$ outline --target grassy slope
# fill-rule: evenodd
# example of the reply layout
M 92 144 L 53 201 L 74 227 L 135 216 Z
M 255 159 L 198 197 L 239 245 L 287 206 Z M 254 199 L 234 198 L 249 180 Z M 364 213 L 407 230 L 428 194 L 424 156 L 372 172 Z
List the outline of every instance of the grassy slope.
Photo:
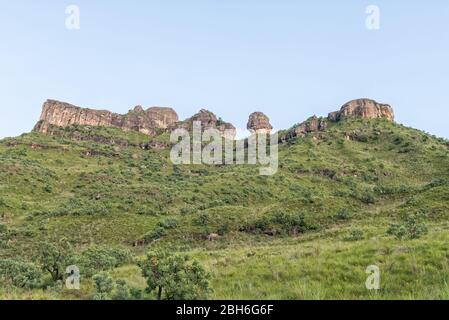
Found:
M 132 248 L 138 256 L 151 247 L 160 246 L 168 250 L 188 252 L 202 261 L 212 274 L 213 298 L 447 298 L 448 264 L 447 234 L 449 207 L 449 148 L 447 142 L 415 130 L 382 121 L 359 120 L 333 125 L 318 141 L 308 137 L 280 146 L 280 170 L 276 175 L 269 177 L 258 176 L 258 167 L 248 166 L 211 167 L 207 166 L 173 166 L 168 159 L 168 150 L 150 151 L 133 146 L 121 147 L 32 133 L 0 142 L 0 222 L 17 231 L 15 238 L 0 248 L 0 256 L 18 256 L 31 257 L 35 240 L 68 237 L 79 251 L 94 244 L 131 246 L 133 242 L 154 229 L 158 222 L 175 217 L 180 225 L 151 246 Z M 301 212 L 312 230 L 297 236 L 282 234 L 274 237 L 240 231 L 243 227 L 268 216 L 279 209 L 289 212 Z M 384 234 L 389 224 L 420 210 L 426 214 L 430 233 L 419 240 L 398 241 Z M 20 298 L 77 298 L 90 296 L 89 284 L 77 293 L 23 292 L 0 288 L 0 297 Z M 77 128 L 83 136 L 98 136 L 127 140 L 136 145 L 147 140 L 144 135 L 103 128 Z M 377 264 L 382 270 L 382 290 L 376 294 L 365 290 L 365 268 L 371 264 Z M 144 286 L 143 280 L 134 265 L 115 270 L 115 276 L 125 278 L 135 285 Z M 364 239 L 353 243 L 343 240 L 354 229 L 363 231 Z M 201 239 L 206 234 L 219 231 L 225 234 L 217 242 L 207 242 Z M 352 214 L 349 220 L 336 219 L 336 212 L 345 208 Z M 345 141 L 345 134 L 352 134 L 353 141 Z M 166 141 L 168 137 L 162 136 L 157 140 Z

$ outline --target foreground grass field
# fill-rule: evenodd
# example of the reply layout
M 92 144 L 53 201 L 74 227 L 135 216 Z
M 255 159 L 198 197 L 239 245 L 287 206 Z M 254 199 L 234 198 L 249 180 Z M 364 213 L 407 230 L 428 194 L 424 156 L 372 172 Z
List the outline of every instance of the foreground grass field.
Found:
M 141 260 L 147 251 L 158 249 L 186 254 L 199 261 L 211 274 L 210 285 L 213 291 L 206 298 L 218 299 L 448 299 L 449 231 L 449 142 L 419 131 L 380 120 L 355 120 L 333 125 L 326 132 L 290 141 L 280 146 L 280 170 L 275 176 L 259 176 L 257 166 L 174 166 L 169 160 L 169 148 L 143 150 L 139 145 L 148 142 L 148 136 L 105 128 L 76 127 L 64 129 L 52 136 L 34 133 L 0 141 L 0 259 L 14 259 L 38 265 L 35 256 L 41 242 L 56 243 L 63 238 L 70 242 L 73 259 L 86 256 L 89 249 L 103 247 L 128 250 L 133 258 L 119 266 L 95 266 L 99 271 L 106 269 L 114 279 L 123 279 L 131 288 L 144 289 L 146 285 L 136 261 Z M 92 278 L 81 271 L 81 290 L 69 291 L 62 285 L 54 285 L 44 273 L 44 285 L 24 290 L 4 280 L 0 290 L 0 299 L 92 299 L 95 290 Z M 366 290 L 366 267 L 377 265 L 381 273 L 381 290 Z M 168 137 L 162 134 L 154 139 L 169 146 Z M 211 234 L 219 235 L 213 242 L 205 239 Z

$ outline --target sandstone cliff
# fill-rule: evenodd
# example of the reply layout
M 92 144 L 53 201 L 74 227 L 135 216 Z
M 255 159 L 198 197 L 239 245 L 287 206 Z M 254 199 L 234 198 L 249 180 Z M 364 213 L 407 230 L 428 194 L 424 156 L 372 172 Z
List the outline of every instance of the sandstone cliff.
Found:
M 139 105 L 124 115 L 117 114 L 104 110 L 95 110 L 82 108 L 66 103 L 53 100 L 47 100 L 44 104 L 39 123 L 35 126 L 34 130 L 41 132 L 46 133 L 50 125 L 65 127 L 73 125 L 102 126 L 119 128 L 125 131 L 138 131 L 150 135 L 156 135 L 159 130 L 168 128 L 178 122 L 178 116 L 174 110 L 170 108 L 165 108 L 155 107 L 145 110 Z
M 376 101 L 369 99 L 356 99 L 358 100 L 353 100 L 347 103 L 338 111 L 330 113 L 328 117 L 329 120 L 335 122 L 346 119 L 351 118 L 366 118 L 370 119 L 379 118 L 383 118 L 394 122 L 394 111 L 390 105 L 377 103 Z

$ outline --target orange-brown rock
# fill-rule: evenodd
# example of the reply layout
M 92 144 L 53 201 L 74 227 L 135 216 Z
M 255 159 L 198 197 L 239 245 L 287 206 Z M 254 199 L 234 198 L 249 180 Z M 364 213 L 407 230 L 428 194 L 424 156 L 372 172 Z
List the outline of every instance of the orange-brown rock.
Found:
M 369 119 L 382 118 L 386 119 L 390 121 L 394 121 L 394 111 L 390 105 L 377 103 L 376 101 L 369 99 L 356 99 L 358 100 L 353 100 L 347 103 L 342 107 L 340 111 L 330 113 L 328 117 L 329 121 L 337 122 L 345 119 L 354 118 L 365 118 Z
M 47 100 L 44 104 L 39 123 L 35 127 L 33 130 L 46 133 L 50 125 L 64 127 L 75 125 L 114 127 L 127 131 L 138 131 L 149 135 L 153 135 L 157 134 L 158 130 L 166 129 L 178 122 L 178 116 L 174 110 L 170 108 L 165 108 L 155 107 L 145 110 L 139 105 L 124 115 L 119 114 L 104 110 L 94 110 L 85 108 L 81 108 L 70 104 L 53 100 Z
M 270 134 L 273 128 L 271 124 L 270 125 L 270 120 L 264 113 L 260 112 L 253 112 L 249 117 L 248 123 L 247 125 L 247 129 L 253 133 L 259 133 Z

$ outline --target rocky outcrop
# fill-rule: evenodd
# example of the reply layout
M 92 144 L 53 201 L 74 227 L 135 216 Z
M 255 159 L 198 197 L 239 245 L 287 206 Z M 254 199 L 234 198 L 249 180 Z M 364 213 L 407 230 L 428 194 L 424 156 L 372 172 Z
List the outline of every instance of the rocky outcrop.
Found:
M 247 126 L 247 128 L 250 132 L 255 133 L 259 133 L 270 134 L 273 128 L 271 124 L 270 125 L 270 120 L 264 113 L 260 112 L 254 112 L 249 116 L 249 120 Z
M 394 121 L 394 111 L 390 105 L 377 103 L 376 101 L 369 99 L 356 99 L 358 100 L 353 100 L 347 103 L 342 107 L 340 111 L 333 112 L 329 114 L 328 119 L 333 122 L 337 122 L 343 120 L 351 118 L 365 118 L 369 119 L 382 118 L 386 119 L 390 121 Z
M 328 123 L 327 119 L 321 118 L 316 117 L 318 116 L 313 116 L 304 122 L 295 126 L 289 130 L 287 132 L 285 135 L 281 136 L 281 140 L 284 141 L 292 139 L 298 137 L 304 137 L 306 134 L 311 133 L 324 131 L 328 128 Z
M 201 127 L 203 131 L 209 129 L 216 129 L 220 132 L 222 136 L 228 139 L 235 139 L 236 133 L 236 128 L 232 124 L 225 122 L 220 118 L 217 118 L 215 114 L 205 109 L 201 109 L 197 114 L 183 122 L 177 125 L 178 128 L 183 128 L 191 131 L 193 122 L 201 122 Z
M 348 119 L 364 118 L 367 119 L 385 119 L 390 121 L 394 121 L 394 111 L 390 105 L 377 103 L 376 101 L 369 99 L 356 99 L 358 100 L 353 100 L 347 103 L 338 111 L 329 113 L 327 119 L 314 116 L 302 123 L 293 127 L 284 134 L 280 136 L 280 141 L 286 141 L 298 137 L 303 137 L 308 134 L 321 132 L 326 130 L 329 126 L 329 122 L 339 122 Z M 345 137 L 345 139 L 350 139 L 350 137 Z
M 101 126 L 118 128 L 127 131 L 136 131 L 150 135 L 156 135 L 162 129 L 166 129 L 174 125 L 178 120 L 178 116 L 174 110 L 170 108 L 165 108 L 155 107 L 145 110 L 139 105 L 124 115 L 119 114 L 104 110 L 94 110 L 85 108 L 81 108 L 70 104 L 53 100 L 47 100 L 44 104 L 39 123 L 35 126 L 34 130 L 40 132 L 46 133 L 51 125 L 55 126 L 64 127 L 74 125 Z
M 178 116 L 174 110 L 170 108 L 153 107 L 146 110 L 141 106 L 137 106 L 124 115 L 119 114 L 104 110 L 95 110 L 82 108 L 66 103 L 48 99 L 44 104 L 40 120 L 33 130 L 49 134 L 56 127 L 66 127 L 74 125 L 115 127 L 127 131 L 137 131 L 152 136 L 156 135 L 166 130 L 171 130 L 177 128 L 183 128 L 191 130 L 193 122 L 200 122 L 203 130 L 213 128 L 219 130 L 224 138 L 235 139 L 236 130 L 233 125 L 220 119 L 213 113 L 207 110 L 203 109 L 192 117 L 182 122 L 178 122 Z M 390 105 L 378 103 L 370 99 L 357 99 L 347 103 L 338 111 L 330 113 L 326 119 L 313 116 L 306 121 L 292 128 L 279 137 L 282 142 L 300 136 L 304 136 L 308 134 L 325 131 L 331 122 L 337 122 L 352 118 L 383 119 L 394 121 L 394 111 Z M 252 133 L 271 133 L 273 128 L 268 117 L 259 111 L 250 115 L 247 127 Z

